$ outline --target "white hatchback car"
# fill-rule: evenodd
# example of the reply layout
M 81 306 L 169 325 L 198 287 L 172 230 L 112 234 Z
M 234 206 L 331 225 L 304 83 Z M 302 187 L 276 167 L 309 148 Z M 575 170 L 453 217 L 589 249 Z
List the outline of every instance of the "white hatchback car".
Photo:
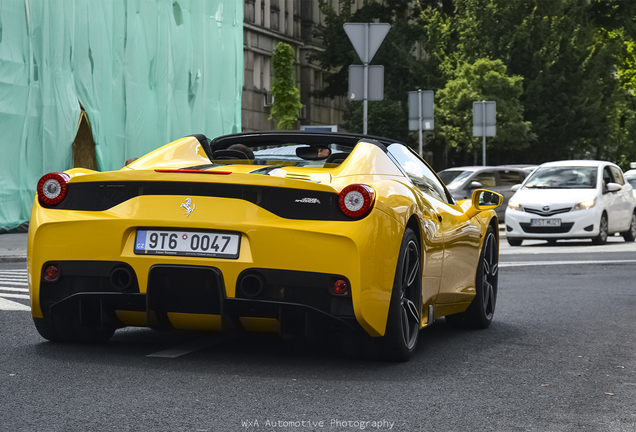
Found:
M 582 160 L 551 162 L 540 165 L 522 184 L 514 186 L 516 193 L 510 198 L 505 216 L 507 241 L 512 246 L 519 246 L 524 239 L 542 239 L 554 243 L 558 239 L 589 238 L 596 244 L 605 244 L 609 235 L 620 232 L 626 241 L 634 241 L 636 237 L 636 215 L 634 210 L 636 205 L 631 185 L 625 181 L 622 171 L 617 165 L 609 162 Z

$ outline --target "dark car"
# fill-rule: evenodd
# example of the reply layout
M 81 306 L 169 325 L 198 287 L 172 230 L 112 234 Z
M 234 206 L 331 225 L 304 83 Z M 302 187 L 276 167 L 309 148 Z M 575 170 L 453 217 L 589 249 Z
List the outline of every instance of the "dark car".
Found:
M 496 210 L 497 215 L 500 222 L 504 222 L 504 216 L 508 201 L 513 194 L 512 186 L 522 183 L 533 167 L 527 166 L 515 168 L 504 166 L 467 166 L 446 169 L 438 173 L 439 176 L 446 185 L 450 192 L 456 200 L 469 199 L 473 190 L 483 188 L 497 192 L 503 196 L 503 202 Z

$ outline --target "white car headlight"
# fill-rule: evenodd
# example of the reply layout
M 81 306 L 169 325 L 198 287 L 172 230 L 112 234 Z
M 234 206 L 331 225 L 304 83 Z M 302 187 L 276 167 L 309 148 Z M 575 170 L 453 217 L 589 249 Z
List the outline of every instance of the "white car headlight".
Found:
M 523 211 L 523 208 L 520 203 L 516 201 L 511 200 L 508 202 L 508 206 L 511 210 L 522 211 Z
M 592 198 L 594 199 L 590 199 L 582 201 L 578 203 L 574 206 L 573 211 L 580 210 L 585 210 L 594 207 L 596 200 L 596 198 Z

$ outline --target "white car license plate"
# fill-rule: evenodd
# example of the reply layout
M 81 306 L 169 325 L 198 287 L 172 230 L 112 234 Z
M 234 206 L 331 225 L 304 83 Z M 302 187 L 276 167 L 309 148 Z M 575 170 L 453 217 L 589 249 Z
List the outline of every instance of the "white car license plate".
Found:
M 531 227 L 560 227 L 561 225 L 561 219 L 531 219 Z
M 235 259 L 239 257 L 240 234 L 232 233 L 208 231 L 188 231 L 166 230 L 138 229 L 136 235 L 134 254 L 141 254 L 187 256 L 202 257 L 225 258 Z

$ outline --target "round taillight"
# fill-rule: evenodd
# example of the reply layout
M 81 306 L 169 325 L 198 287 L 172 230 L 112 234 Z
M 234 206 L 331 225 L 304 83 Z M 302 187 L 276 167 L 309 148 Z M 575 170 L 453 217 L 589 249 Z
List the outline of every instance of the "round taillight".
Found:
M 60 276 L 59 268 L 55 265 L 50 265 L 45 268 L 44 275 L 44 279 L 49 282 L 54 282 L 58 280 Z
M 50 205 L 55 205 L 62 201 L 67 192 L 67 185 L 70 178 L 66 173 L 50 173 L 43 176 L 39 181 L 37 187 L 37 192 L 40 202 Z
M 340 279 L 335 282 L 333 288 L 333 293 L 339 296 L 342 296 L 347 294 L 349 290 L 349 288 L 348 283 L 344 280 Z
M 361 184 L 354 184 L 346 187 L 339 193 L 339 202 L 341 210 L 348 216 L 356 218 L 364 216 L 370 211 L 374 203 L 375 195 L 375 191 L 370 186 Z

